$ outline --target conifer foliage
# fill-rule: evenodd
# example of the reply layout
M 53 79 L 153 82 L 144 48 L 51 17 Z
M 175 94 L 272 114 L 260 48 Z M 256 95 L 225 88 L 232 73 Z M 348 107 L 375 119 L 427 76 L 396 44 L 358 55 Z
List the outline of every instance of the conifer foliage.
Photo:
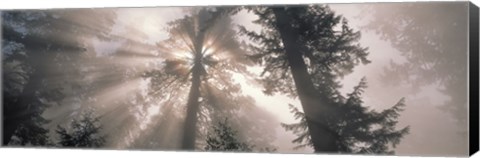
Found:
M 405 106 L 405 102 L 404 97 L 391 108 L 378 112 L 374 110 L 369 110 L 369 108 L 363 105 L 361 95 L 367 87 L 367 83 L 364 77 L 360 82 L 351 93 L 347 94 L 347 98 L 342 99 L 338 102 L 336 104 L 341 112 L 339 116 L 329 121 L 329 125 L 331 129 L 335 129 L 335 131 L 339 136 L 337 143 L 341 152 L 352 153 L 357 153 L 394 154 L 393 150 L 390 150 L 390 144 L 393 148 L 400 142 L 401 138 L 409 132 L 409 127 L 405 127 L 399 130 L 396 129 L 397 121 L 398 117 Z M 291 124 L 281 124 L 287 131 L 291 131 L 298 136 L 291 142 L 299 144 L 295 149 L 313 145 L 309 134 L 304 113 L 294 106 L 289 104 L 291 111 L 299 122 Z
M 327 5 L 308 5 L 310 6 L 266 7 L 252 7 L 248 8 L 259 17 L 254 23 L 260 24 L 263 28 L 260 32 L 251 31 L 241 27 L 241 32 L 255 42 L 251 46 L 251 60 L 264 67 L 261 80 L 264 85 L 265 94 L 282 93 L 299 99 L 304 113 L 300 113 L 298 109 L 293 108 L 293 112 L 301 122 L 293 125 L 283 125 L 288 130 L 292 130 L 300 136 L 293 142 L 308 142 L 299 146 L 311 145 L 316 152 L 330 153 L 347 152 L 388 152 L 385 147 L 386 143 L 391 141 L 395 144 L 399 141 L 400 137 L 407 133 L 408 128 L 396 133 L 394 129 L 398 112 L 403 105 L 403 100 L 392 109 L 382 113 L 368 112 L 362 105 L 359 95 L 366 85 L 365 80 L 345 99 L 338 90 L 341 86 L 339 79 L 352 72 L 357 65 L 371 63 L 368 59 L 368 48 L 362 47 L 358 41 L 361 36 L 360 32 L 354 30 L 348 26 L 348 21 L 341 16 L 334 13 Z M 370 143 L 367 148 L 356 149 L 357 144 Z M 378 125 L 379 130 L 370 131 L 370 125 Z
M 150 39 L 151 29 L 141 30 L 157 24 L 148 18 L 143 23 L 124 24 L 123 20 L 129 20 L 129 12 L 122 9 L 95 9 L 10 11 L 2 12 L 2 99 L 2 145 L 47 146 L 78 148 L 98 148 L 103 147 L 194 150 L 241 152 L 275 152 L 277 147 L 273 144 L 278 120 L 266 109 L 257 105 L 258 100 L 254 82 L 259 81 L 265 95 L 282 94 L 300 102 L 301 106 L 288 105 L 298 122 L 281 126 L 297 135 L 293 142 L 299 145 L 295 148 L 312 147 L 318 153 L 379 153 L 392 154 L 392 150 L 409 131 L 409 126 L 397 130 L 398 117 L 405 106 L 404 98 L 389 109 L 379 112 L 369 109 L 364 103 L 361 96 L 367 86 L 365 78 L 346 96 L 340 92 L 341 78 L 352 72 L 357 65 L 371 63 L 367 58 L 369 49 L 358 44 L 361 34 L 350 27 L 346 19 L 336 14 L 326 5 L 309 5 L 305 6 L 212 7 L 186 8 L 184 16 L 153 28 L 164 29 L 165 39 Z M 253 23 L 261 25 L 261 31 L 251 31 L 241 26 L 236 30 L 236 20 L 232 16 L 242 9 L 246 9 L 259 17 Z M 260 76 L 255 76 L 257 65 L 264 68 Z M 95 112 L 101 113 L 102 121 L 108 120 L 110 124 L 101 124 L 100 117 Z M 97 110 L 85 109 L 89 107 L 102 108 Z
M 221 121 L 214 125 L 212 131 L 207 135 L 207 139 L 206 141 L 207 145 L 204 150 L 211 151 L 252 151 L 253 147 L 249 145 L 246 143 L 239 141 L 237 137 L 237 131 L 228 125 L 227 119 L 223 120 L 225 121 Z
M 60 137 L 59 145 L 65 147 L 80 147 L 82 148 L 101 147 L 105 144 L 105 136 L 100 133 L 101 128 L 102 128 L 100 123 L 99 118 L 94 115 L 93 111 L 87 111 L 82 114 L 79 120 L 75 119 L 70 123 L 69 127 L 65 128 L 59 125 L 57 127 L 56 132 Z
M 170 38 L 158 43 L 157 44 L 162 53 L 161 57 L 165 59 L 162 70 L 156 70 L 146 73 L 146 77 L 152 78 L 152 87 L 157 91 L 163 91 L 172 84 L 176 84 L 182 86 L 189 84 L 190 88 L 186 102 L 186 116 L 182 139 L 182 149 L 187 150 L 194 150 L 198 132 L 198 118 L 201 111 L 200 102 L 201 98 L 205 95 L 204 90 L 200 87 L 214 83 L 218 86 L 229 86 L 231 79 L 232 72 L 245 72 L 245 66 L 244 51 L 241 44 L 237 38 L 230 15 L 236 9 L 222 8 L 210 8 L 206 7 L 198 10 L 191 10 L 192 14 L 168 23 L 167 31 Z M 226 93 L 232 93 L 232 90 L 225 89 Z M 172 81 L 164 81 L 170 79 Z
M 116 15 L 113 10 L 93 9 L 77 10 L 25 10 L 5 11 L 1 13 L 2 31 L 2 39 L 1 43 L 2 49 L 2 89 L 3 98 L 2 111 L 3 120 L 2 145 L 48 145 L 48 130 L 43 127 L 48 122 L 42 115 L 45 110 L 53 105 L 59 105 L 66 96 L 65 89 L 72 87 L 79 77 L 71 77 L 80 71 L 81 66 L 77 65 L 76 59 L 87 54 L 87 39 L 96 38 L 106 40 L 108 36 Z M 53 81 L 51 76 L 59 76 L 63 78 Z

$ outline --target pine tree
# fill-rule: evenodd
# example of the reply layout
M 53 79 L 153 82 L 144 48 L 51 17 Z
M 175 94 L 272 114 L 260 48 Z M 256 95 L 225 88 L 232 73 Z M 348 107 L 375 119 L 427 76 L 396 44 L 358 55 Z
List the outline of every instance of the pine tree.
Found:
M 272 143 L 276 138 L 275 129 L 275 125 L 270 123 L 276 121 L 275 117 L 270 113 L 255 104 L 255 100 L 249 96 L 242 95 L 240 90 L 235 93 L 225 93 L 225 91 L 216 87 L 207 85 L 205 95 L 205 99 L 201 103 L 202 110 L 200 114 L 199 122 L 202 128 L 213 126 L 218 122 L 222 122 L 226 118 L 228 118 L 228 125 L 236 128 L 236 137 L 238 141 L 247 142 L 250 144 L 254 144 L 255 150 L 261 152 L 275 151 L 276 147 Z M 206 139 L 208 128 L 198 132 L 204 136 L 199 139 Z M 238 85 L 234 86 L 225 89 L 239 89 Z
M 227 119 L 224 120 L 219 122 L 213 126 L 212 132 L 207 135 L 205 150 L 210 151 L 241 151 L 245 152 L 252 151 L 253 147 L 244 142 L 240 142 L 237 137 L 237 132 L 233 128 L 228 125 Z
M 182 143 L 182 149 L 189 150 L 194 150 L 197 136 L 197 124 L 200 110 L 201 86 L 207 82 L 216 82 L 222 84 L 231 84 L 225 81 L 231 80 L 231 73 L 226 71 L 226 69 L 236 72 L 245 71 L 245 67 L 238 61 L 244 61 L 242 45 L 238 41 L 232 26 L 232 21 L 228 15 L 235 10 L 228 8 L 201 8 L 198 10 L 193 10 L 191 15 L 188 15 L 181 19 L 170 22 L 167 30 L 169 34 L 169 39 L 158 43 L 159 50 L 162 52 L 161 57 L 165 59 L 163 66 L 160 70 L 148 71 L 145 76 L 152 78 L 152 87 L 157 91 L 164 91 L 171 85 L 184 86 L 186 83 L 190 85 L 186 105 L 186 116 L 183 130 Z
M 330 128 L 335 130 L 339 137 L 336 143 L 337 143 L 340 152 L 351 153 L 357 153 L 364 154 L 368 153 L 373 154 L 393 154 L 394 150 L 390 150 L 390 144 L 393 148 L 400 142 L 401 138 L 409 132 L 409 127 L 405 127 L 399 130 L 396 129 L 397 121 L 398 118 L 405 105 L 405 101 L 403 98 L 391 108 L 378 112 L 374 110 L 369 110 L 368 107 L 364 106 L 361 97 L 361 95 L 367 86 L 366 79 L 363 77 L 359 84 L 354 88 L 353 92 L 348 94 L 346 98 L 342 99 L 338 102 L 336 104 L 341 112 L 340 112 L 338 116 L 329 121 Z M 298 136 L 298 137 L 291 142 L 298 143 L 299 145 L 295 147 L 296 149 L 313 145 L 309 133 L 305 118 L 305 114 L 292 105 L 289 105 L 294 117 L 300 122 L 291 124 L 281 124 L 287 131 L 291 131 Z
M 70 123 L 69 127 L 65 128 L 59 125 L 57 126 L 56 133 L 60 136 L 60 140 L 58 144 L 63 147 L 78 147 L 82 148 L 101 147 L 105 144 L 105 135 L 101 135 L 101 125 L 99 121 L 99 117 L 96 117 L 92 111 L 88 111 L 83 113 L 82 113 L 79 120 L 75 119 Z
M 29 121 L 24 123 L 24 124 L 19 125 L 19 126 L 15 132 L 8 145 L 13 146 L 18 146 L 16 145 L 25 146 L 54 146 L 54 145 L 51 141 L 49 135 L 48 136 L 49 130 L 44 128 L 43 129 L 44 120 L 40 121 L 34 120 L 33 121 Z M 36 119 L 42 119 L 40 118 L 33 118 Z
M 340 94 L 336 91 L 340 86 L 337 79 L 353 71 L 354 67 L 359 64 L 366 64 L 370 62 L 366 57 L 368 53 L 366 48 L 361 47 L 358 43 L 361 33 L 348 27 L 347 20 L 337 15 L 326 6 L 322 5 L 308 5 L 310 6 L 272 7 L 251 7 L 250 10 L 260 17 L 254 22 L 263 26 L 263 30 L 259 33 L 241 28 L 242 32 L 249 37 L 255 43 L 252 47 L 251 57 L 256 63 L 265 66 L 262 75 L 266 94 L 282 93 L 299 99 L 305 112 L 306 121 L 315 152 L 336 152 L 340 150 L 336 144 L 338 136 L 334 129 L 328 127 L 328 120 L 334 117 L 339 113 L 334 104 Z
M 394 48 L 400 51 L 400 55 L 406 59 L 406 62 L 391 61 L 390 66 L 384 69 L 383 80 L 386 85 L 391 85 L 406 84 L 411 85 L 412 92 L 418 92 L 422 87 L 434 84 L 438 84 L 438 91 L 449 96 L 450 99 L 439 107 L 449 113 L 455 118 L 460 129 L 467 129 L 467 106 L 468 70 L 466 62 L 468 57 L 468 17 L 467 19 L 469 2 L 454 2 L 450 3 L 407 3 L 372 5 L 368 5 L 363 9 L 372 15 L 371 21 L 366 24 L 365 28 L 373 31 L 379 35 L 382 39 L 391 43 Z
M 8 145 L 13 137 L 17 140 L 25 141 L 15 144 L 30 144 L 34 142 L 41 143 L 31 145 L 44 145 L 44 141 L 28 140 L 35 138 L 45 138 L 47 133 L 46 129 L 40 130 L 44 124 L 49 122 L 41 116 L 45 109 L 53 105 L 57 105 L 64 97 L 63 90 L 64 86 L 73 80 L 65 79 L 60 82 L 49 80 L 50 77 L 58 75 L 57 73 L 63 73 L 74 74 L 77 72 L 65 69 L 66 65 L 75 67 L 72 61 L 73 58 L 80 56 L 86 51 L 85 39 L 92 38 L 105 39 L 108 32 L 113 23 L 115 13 L 110 10 L 93 10 L 87 9 L 83 10 L 75 10 L 69 11 L 59 10 L 37 11 L 33 10 L 25 11 L 2 11 L 2 64 L 4 67 L 3 75 L 5 79 L 2 84 L 4 86 L 3 93 L 6 96 L 3 101 L 3 145 Z M 87 20 L 83 17 L 89 17 Z

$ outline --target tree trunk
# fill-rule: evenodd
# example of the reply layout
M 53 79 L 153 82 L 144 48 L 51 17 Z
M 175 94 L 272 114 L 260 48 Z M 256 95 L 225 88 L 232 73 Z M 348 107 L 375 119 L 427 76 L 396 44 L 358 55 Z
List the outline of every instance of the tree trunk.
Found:
M 205 34 L 205 30 L 204 23 L 202 23 L 203 20 L 200 15 L 198 21 L 197 26 L 199 27 L 194 40 L 194 46 L 195 52 L 193 52 L 194 56 L 194 63 L 192 69 L 191 87 L 187 104 L 187 115 L 185 121 L 183 133 L 182 148 L 184 150 L 195 150 L 195 141 L 197 130 L 196 126 L 197 122 L 197 114 L 199 110 L 200 85 L 202 76 L 205 72 L 202 62 L 203 54 L 202 56 L 203 45 Z
M 182 149 L 187 150 L 194 150 L 195 148 L 196 125 L 197 121 L 197 115 L 199 108 L 199 104 L 200 90 L 199 92 L 200 84 L 200 75 L 201 65 L 194 64 L 192 72 L 191 87 L 187 104 L 187 115 L 185 121 L 184 131 L 183 132 Z
M 283 8 L 272 8 L 274 12 L 276 20 L 276 26 L 281 36 L 286 53 L 288 62 L 291 72 L 302 107 L 306 117 L 308 128 L 314 148 L 315 152 L 330 153 L 336 152 L 339 150 L 336 143 L 338 138 L 334 131 L 329 129 L 325 121 L 326 115 L 333 111 L 332 109 L 325 100 L 321 99 L 320 95 L 314 87 L 314 85 L 307 70 L 307 67 L 304 61 L 302 53 L 297 50 L 302 50 L 302 44 L 298 41 L 300 40 L 298 30 L 297 30 L 291 26 L 292 19 Z

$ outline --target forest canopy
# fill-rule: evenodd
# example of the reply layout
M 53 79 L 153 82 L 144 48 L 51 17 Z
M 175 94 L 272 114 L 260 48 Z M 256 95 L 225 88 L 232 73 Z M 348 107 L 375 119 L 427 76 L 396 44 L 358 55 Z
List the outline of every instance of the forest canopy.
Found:
M 392 4 L 389 9 L 375 5 L 364 7 L 375 11 L 367 14 L 371 18 L 368 24 L 361 26 L 339 5 L 249 6 L 129 8 L 23 10 L 2 11 L 2 79 L 3 83 L 2 144 L 6 146 L 22 146 L 74 148 L 139 149 L 168 150 L 246 152 L 276 152 L 370 154 L 394 154 L 403 141 L 413 139 L 415 127 L 411 126 L 412 121 L 402 116 L 416 105 L 422 87 L 440 84 L 439 92 L 450 96 L 450 100 L 437 109 L 442 109 L 458 122 L 465 122 L 462 112 L 466 103 L 460 90 L 467 89 L 461 85 L 466 76 L 462 58 L 448 52 L 464 51 L 462 36 L 454 33 L 458 25 L 466 25 L 466 21 L 458 21 L 446 15 L 446 20 L 432 26 L 421 21 L 437 11 L 452 7 L 462 16 L 462 2 L 457 5 L 438 5 L 422 10 L 410 5 Z M 384 60 L 378 58 L 378 46 L 363 42 L 369 40 L 387 42 L 388 50 L 406 58 L 406 63 L 393 62 L 389 65 L 382 65 L 383 73 L 361 70 Z M 406 84 L 412 87 L 413 94 L 404 93 L 396 84 Z M 443 37 L 454 38 L 457 43 L 450 43 Z M 402 148 L 402 154 L 409 154 L 408 149 Z M 411 9 L 410 13 L 403 12 L 400 8 Z M 458 74 L 449 74 L 445 68 Z M 399 17 L 389 18 L 398 12 Z M 426 40 L 418 39 L 425 34 Z M 453 63 L 444 60 L 452 58 Z M 362 8 L 353 9 L 360 12 Z

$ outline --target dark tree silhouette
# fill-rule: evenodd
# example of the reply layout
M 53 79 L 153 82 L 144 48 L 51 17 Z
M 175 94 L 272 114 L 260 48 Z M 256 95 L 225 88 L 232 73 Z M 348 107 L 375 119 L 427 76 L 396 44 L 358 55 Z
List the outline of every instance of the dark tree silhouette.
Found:
M 242 29 L 244 33 L 250 37 L 257 44 L 253 49 L 252 59 L 258 63 L 265 66 L 263 76 L 266 94 L 281 92 L 299 98 L 307 121 L 308 129 L 311 134 L 314 150 L 318 152 L 335 152 L 339 151 L 337 144 L 338 136 L 334 129 L 330 129 L 326 121 L 340 113 L 333 104 L 339 95 L 335 90 L 340 86 L 336 79 L 352 71 L 353 67 L 360 63 L 365 64 L 371 62 L 366 59 L 367 49 L 360 46 L 356 43 L 360 37 L 360 33 L 349 28 L 346 19 L 336 15 L 327 6 L 317 5 L 310 6 L 276 7 L 255 7 L 250 10 L 260 17 L 254 22 L 263 26 L 263 31 L 259 33 Z
M 249 145 L 246 143 L 240 141 L 237 137 L 237 131 L 228 125 L 228 119 L 223 120 L 225 121 L 221 121 L 214 125 L 211 132 L 207 135 L 205 150 L 210 151 L 241 151 L 245 152 L 252 151 L 253 147 Z
M 75 119 L 70 123 L 69 127 L 65 128 L 61 126 L 57 126 L 56 133 L 60 136 L 60 140 L 58 144 L 63 147 L 78 147 L 82 148 L 101 147 L 105 144 L 105 136 L 100 134 L 101 126 L 99 118 L 95 116 L 94 112 L 91 110 L 86 112 L 82 113 L 79 120 Z
M 390 145 L 394 147 L 400 142 L 401 138 L 409 132 L 409 126 L 399 130 L 396 129 L 397 120 L 405 105 L 404 103 L 404 99 L 402 99 L 390 109 L 383 110 L 382 112 L 377 112 L 374 110 L 370 110 L 366 107 L 362 105 L 363 103 L 361 95 L 366 87 L 367 89 L 366 80 L 364 77 L 360 82 L 358 86 L 354 87 L 353 92 L 348 94 L 346 98 L 343 98 L 336 103 L 335 103 L 340 112 L 338 116 L 329 120 L 329 127 L 335 130 L 339 137 L 338 138 L 337 143 L 339 147 L 339 151 L 347 153 L 374 154 L 394 154 L 394 150 L 390 150 Z M 292 124 L 281 124 L 286 130 L 294 132 L 298 137 L 291 142 L 300 144 L 294 148 L 299 148 L 314 145 L 312 144 L 305 118 L 305 114 L 292 105 L 289 105 L 296 119 L 300 121 L 300 122 Z
M 64 96 L 62 93 L 62 84 L 67 84 L 59 81 L 47 80 L 52 76 L 58 75 L 58 71 L 68 71 L 60 69 L 71 62 L 71 60 L 85 51 L 84 39 L 90 37 L 95 37 L 101 39 L 105 38 L 110 26 L 112 25 L 115 15 L 111 10 L 76 10 L 64 11 L 60 10 L 40 11 L 8 11 L 2 12 L 2 49 L 4 70 L 3 75 L 5 79 L 2 84 L 6 87 L 3 91 L 4 96 L 3 123 L 3 145 L 7 145 L 14 134 L 18 133 L 21 141 L 31 141 L 23 133 L 29 133 L 29 136 L 37 135 L 36 138 L 45 138 L 48 131 L 44 130 L 39 130 L 43 124 L 47 122 L 41 115 L 47 106 L 57 104 Z M 38 142 L 46 142 L 44 141 L 32 141 L 29 143 Z M 96 17 L 90 19 L 84 17 Z
M 45 123 L 45 120 L 30 120 L 32 121 L 27 121 L 19 126 L 16 130 L 8 145 L 17 146 L 17 145 L 24 146 L 54 146 L 54 145 L 51 141 L 48 135 L 49 130 L 45 129 L 41 125 Z M 42 118 L 35 118 L 35 117 L 31 119 L 44 119 Z

